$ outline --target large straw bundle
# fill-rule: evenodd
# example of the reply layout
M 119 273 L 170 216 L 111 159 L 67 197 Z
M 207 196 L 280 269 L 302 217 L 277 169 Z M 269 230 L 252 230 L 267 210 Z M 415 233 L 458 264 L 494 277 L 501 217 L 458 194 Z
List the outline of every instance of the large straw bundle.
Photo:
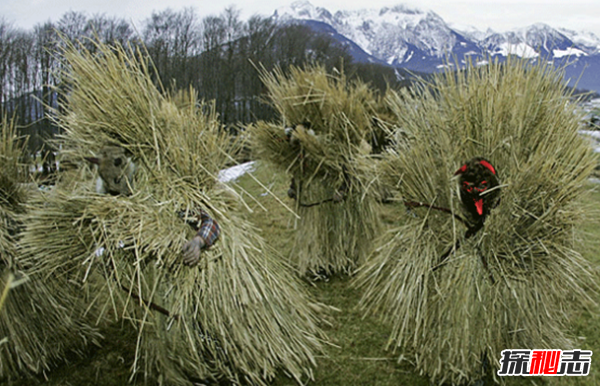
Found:
M 78 352 L 90 341 L 95 341 L 99 336 L 93 329 L 84 323 L 82 319 L 86 306 L 76 286 L 53 278 L 46 280 L 30 275 L 21 262 L 18 242 L 23 225 L 22 220 L 24 205 L 31 191 L 27 187 L 27 166 L 21 163 L 25 154 L 25 144 L 16 135 L 15 127 L 5 120 L 0 126 L 0 229 L 0 288 L 3 288 L 0 305 L 0 379 L 8 379 L 48 370 L 50 366 L 62 360 L 67 351 L 73 350 Z
M 139 328 L 137 357 L 133 370 L 152 378 L 160 373 L 159 382 L 186 385 L 195 380 L 223 378 L 235 383 L 245 380 L 253 384 L 265 384 L 279 368 L 297 379 L 311 374 L 315 353 L 321 350 L 321 337 L 316 315 L 320 308 L 308 300 L 307 294 L 275 251 L 269 248 L 244 217 L 237 213 L 238 197 L 230 188 L 218 184 L 216 176 L 229 157 L 223 149 L 231 144 L 210 106 L 198 105 L 193 92 L 171 98 L 163 96 L 152 83 L 144 59 L 132 50 L 98 45 L 96 54 L 70 49 L 64 54 L 71 71 L 66 75 L 70 86 L 64 113 L 57 120 L 65 132 L 61 142 L 64 156 L 78 163 L 107 144 L 121 146 L 131 153 L 138 166 L 130 197 L 95 194 L 90 171 L 85 168 L 60 181 L 54 192 L 34 203 L 23 239 L 31 263 L 46 275 L 65 276 L 85 282 L 94 275 L 101 278 L 104 286 L 98 290 L 97 302 L 108 301 L 119 314 L 132 319 Z M 190 215 L 203 209 L 219 222 L 221 233 L 217 244 L 204 253 L 198 268 L 183 267 L 181 251 L 183 245 L 195 232 L 181 217 L 181 213 Z
M 588 176 L 595 164 L 588 144 L 578 134 L 578 116 L 558 73 L 546 65 L 533 66 L 515 59 L 503 64 L 495 62 L 480 68 L 469 66 L 464 72 L 439 74 L 430 85 L 415 96 L 405 93 L 389 99 L 401 127 L 409 134 L 409 146 L 399 145 L 382 160 L 382 176 L 391 187 L 398 187 L 412 211 L 378 242 L 379 247 L 357 276 L 357 284 L 366 290 L 361 305 L 370 312 L 380 312 L 394 325 L 389 342 L 413 355 L 418 369 L 438 383 L 472 381 L 481 375 L 482 365 L 487 362 L 495 373 L 502 349 L 565 349 L 573 347 L 567 333 L 569 311 L 590 301 L 585 289 L 591 278 L 589 267 L 578 251 L 578 225 L 585 219 L 582 201 Z M 456 216 L 466 217 L 461 208 L 457 182 L 453 175 L 466 161 L 477 156 L 485 157 L 494 166 L 500 181 L 500 201 L 487 218 L 482 229 L 472 237 L 466 237 L 466 227 Z M 450 214 L 433 207 L 451 209 Z M 441 257 L 450 250 L 450 254 L 442 261 Z
M 12 266 L 14 257 L 16 254 L 16 238 L 19 231 L 19 214 L 23 212 L 22 204 L 27 200 L 28 191 L 23 183 L 26 181 L 27 170 L 22 159 L 24 157 L 25 143 L 16 136 L 16 130 L 12 122 L 4 119 L 0 124 L 0 225 L 0 259 L 3 266 Z
M 371 241 L 379 230 L 379 221 L 376 215 L 373 197 L 367 194 L 365 186 L 361 182 L 361 173 L 355 163 L 356 155 L 370 152 L 369 140 L 371 140 L 375 98 L 367 86 L 359 82 L 349 82 L 343 74 L 329 75 L 322 66 L 305 69 L 291 68 L 288 77 L 280 70 L 263 74 L 263 80 L 269 92 L 269 98 L 281 117 L 281 123 L 259 123 L 251 131 L 256 155 L 289 172 L 295 185 L 298 220 L 292 260 L 302 275 L 308 271 L 325 273 L 350 272 L 363 262 L 369 250 Z M 342 192 L 343 200 L 334 200 Z

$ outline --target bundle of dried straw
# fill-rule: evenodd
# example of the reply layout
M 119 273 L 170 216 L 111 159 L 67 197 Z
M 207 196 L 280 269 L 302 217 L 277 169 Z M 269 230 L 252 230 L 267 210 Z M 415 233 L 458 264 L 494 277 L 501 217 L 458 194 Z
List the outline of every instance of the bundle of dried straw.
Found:
M 590 146 L 578 135 L 579 117 L 575 112 L 576 106 L 559 73 L 550 66 L 511 59 L 503 64 L 494 61 L 482 68 L 471 65 L 462 72 L 441 74 L 414 95 L 405 92 L 388 98 L 399 126 L 408 136 L 408 144 L 401 142 L 385 156 L 381 164 L 381 177 L 392 189 L 397 189 L 412 209 L 398 222 L 398 226 L 380 239 L 372 257 L 358 273 L 357 284 L 366 291 L 360 305 L 367 311 L 381 313 L 394 325 L 389 343 L 412 355 L 418 369 L 437 383 L 449 382 L 455 384 L 476 379 L 481 375 L 482 363 L 489 363 L 488 371 L 496 369 L 501 350 L 512 348 L 567 348 L 572 346 L 567 327 L 571 310 L 590 304 L 588 290 L 592 278 L 590 267 L 580 254 L 582 246 L 578 226 L 588 219 L 583 202 L 588 177 L 595 165 Z M 481 230 L 468 238 L 464 212 L 461 208 L 459 189 L 454 173 L 468 160 L 478 156 L 486 158 L 495 168 L 500 184 L 500 201 L 487 218 Z
M 26 158 L 25 141 L 18 137 L 13 123 L 5 120 L 0 125 L 0 158 L 2 165 L 0 169 L 0 286 L 3 290 L 0 299 L 0 379 L 5 380 L 49 370 L 51 366 L 61 362 L 67 352 L 81 353 L 86 344 L 98 341 L 99 333 L 85 323 L 86 304 L 78 286 L 58 278 L 33 276 L 30 269 L 23 263 L 19 242 L 24 225 L 25 205 L 31 194 L 35 194 L 36 189 L 28 186 L 28 166 L 23 162 Z
M 67 102 L 56 121 L 65 132 L 60 141 L 63 156 L 80 165 L 106 145 L 118 146 L 127 150 L 138 166 L 129 196 L 100 195 L 93 191 L 93 172 L 86 167 L 63 177 L 52 193 L 32 203 L 23 240 L 29 263 L 44 275 L 65 276 L 96 289 L 94 304 L 131 320 L 138 328 L 137 357 L 132 370 L 169 384 L 187 385 L 195 380 L 222 379 L 235 383 L 245 380 L 252 384 L 265 385 L 279 369 L 298 380 L 311 374 L 323 337 L 317 323 L 321 307 L 311 302 L 305 290 L 274 250 L 269 247 L 240 211 L 240 198 L 232 188 L 218 184 L 217 173 L 230 159 L 231 140 L 222 128 L 211 106 L 198 103 L 193 90 L 173 96 L 166 95 L 152 84 L 146 57 L 134 49 L 97 44 L 94 52 L 70 47 L 64 52 L 68 90 L 64 96 Z M 203 209 L 220 224 L 221 233 L 216 245 L 203 253 L 199 266 L 192 268 L 182 265 L 181 247 L 195 232 L 182 218 Z
M 374 196 L 370 194 L 362 179 L 363 171 L 356 163 L 356 156 L 370 154 L 376 104 L 376 99 L 367 85 L 358 81 L 349 82 L 343 74 L 328 74 L 323 67 L 311 67 L 307 69 L 291 68 L 288 76 L 278 69 L 271 73 L 263 72 L 263 81 L 268 90 L 270 101 L 280 115 L 281 122 L 275 123 L 260 122 L 250 130 L 256 156 L 277 166 L 291 175 L 297 210 L 299 217 L 292 259 L 301 274 L 323 272 L 327 274 L 351 271 L 364 262 L 372 241 L 380 227 Z

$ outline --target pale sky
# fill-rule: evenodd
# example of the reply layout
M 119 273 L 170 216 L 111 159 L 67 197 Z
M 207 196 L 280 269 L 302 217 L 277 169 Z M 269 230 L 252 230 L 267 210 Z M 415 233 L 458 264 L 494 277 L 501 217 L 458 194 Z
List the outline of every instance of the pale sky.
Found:
M 560 27 L 579 31 L 583 30 L 591 32 L 600 38 L 600 0 L 574 0 L 570 1 L 542 0 L 450 0 L 446 1 L 432 0 L 371 0 L 367 1 L 351 0 L 310 0 L 313 5 L 327 8 L 332 14 L 339 10 L 354 10 L 368 8 L 379 8 L 401 4 L 424 10 L 431 10 L 438 14 L 450 25 L 457 28 L 470 25 L 484 31 L 489 27 L 498 32 L 502 32 L 515 28 L 525 27 L 538 22 L 542 22 L 556 28 Z M 29 29 L 34 25 L 48 20 L 57 21 L 67 10 L 84 11 L 89 16 L 98 13 L 125 18 L 137 26 L 155 10 L 160 11 L 169 7 L 177 11 L 187 6 L 194 7 L 199 17 L 219 14 L 227 5 L 234 5 L 241 11 L 243 20 L 254 14 L 270 16 L 275 9 L 291 4 L 293 0 L 233 0 L 224 2 L 212 0 L 41 0 L 0 0 L 0 16 L 18 27 Z

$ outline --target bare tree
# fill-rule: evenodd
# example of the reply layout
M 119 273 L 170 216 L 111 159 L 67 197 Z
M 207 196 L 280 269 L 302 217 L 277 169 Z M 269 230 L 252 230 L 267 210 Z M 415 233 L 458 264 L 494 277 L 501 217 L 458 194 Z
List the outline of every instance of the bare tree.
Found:
M 243 24 L 240 20 L 240 11 L 233 6 L 225 8 L 221 16 L 225 29 L 225 56 L 221 63 L 222 78 L 221 83 L 223 87 L 220 110 L 222 119 L 227 122 L 235 121 L 236 99 L 236 88 L 239 71 L 241 66 L 239 52 L 239 40 L 243 33 Z
M 125 19 L 114 17 L 108 17 L 102 14 L 96 14 L 89 19 L 86 24 L 84 30 L 84 35 L 92 38 L 97 37 L 102 41 L 109 44 L 117 43 L 121 45 L 125 45 L 133 39 L 134 32 L 129 23 Z
M 239 64 L 240 68 L 238 81 L 239 89 L 236 97 L 237 101 L 238 113 L 237 120 L 244 122 L 250 122 L 259 118 L 265 118 L 272 114 L 271 108 L 263 102 L 260 97 L 263 87 L 258 71 L 259 68 L 273 69 L 273 51 L 274 37 L 277 27 L 271 18 L 266 18 L 259 16 L 252 16 L 246 23 L 244 31 L 244 35 L 239 41 L 238 47 L 240 63 Z
M 14 89 L 13 91 L 11 75 L 13 64 L 12 62 L 13 58 L 13 52 L 15 47 L 17 36 L 17 32 L 13 26 L 3 18 L 0 21 L 0 106 L 3 106 L 13 95 Z
M 63 15 L 57 24 L 57 28 L 64 37 L 68 40 L 72 42 L 76 42 L 86 35 L 87 16 L 81 12 L 69 11 Z
M 206 52 L 211 51 L 223 45 L 226 40 L 226 28 L 224 20 L 222 18 L 215 16 L 207 16 L 202 21 L 202 35 L 203 51 Z
M 191 58 L 199 54 L 201 48 L 200 41 L 200 28 L 196 14 L 192 8 L 185 8 L 178 13 L 170 9 L 157 13 L 153 13 L 151 17 L 146 20 L 143 33 L 144 41 L 158 74 L 159 79 L 164 82 L 174 81 L 182 86 L 193 81 L 191 67 Z
M 60 64 L 58 59 L 59 45 L 59 37 L 56 25 L 51 22 L 35 25 L 33 34 L 34 38 L 34 44 L 32 54 L 36 64 L 36 73 L 35 88 L 39 96 L 40 102 L 34 104 L 34 115 L 38 123 L 36 124 L 38 133 L 48 133 L 44 137 L 53 135 L 57 129 L 48 121 L 49 108 L 58 108 L 58 96 L 54 89 L 59 85 L 60 79 L 59 68 Z M 37 135 L 30 144 L 34 149 L 39 147 Z
M 221 97 L 220 83 L 222 59 L 221 49 L 226 40 L 226 29 L 224 21 L 221 17 L 213 16 L 209 16 L 202 19 L 202 42 L 203 52 L 200 58 L 199 89 L 203 98 L 209 100 L 219 100 Z

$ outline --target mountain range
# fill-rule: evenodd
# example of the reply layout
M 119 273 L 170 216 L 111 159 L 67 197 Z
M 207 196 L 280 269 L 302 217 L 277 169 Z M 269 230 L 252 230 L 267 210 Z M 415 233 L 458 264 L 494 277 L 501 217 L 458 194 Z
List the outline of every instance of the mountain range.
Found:
M 520 29 L 499 33 L 492 30 L 482 31 L 472 28 L 463 31 L 452 28 L 435 12 L 410 8 L 403 5 L 373 9 L 331 12 L 325 8 L 313 6 L 309 1 L 302 0 L 276 10 L 272 17 L 279 23 L 298 23 L 306 25 L 317 32 L 327 34 L 347 48 L 356 61 L 377 63 L 419 72 L 437 72 L 447 66 L 460 67 L 470 60 L 478 64 L 484 64 L 489 57 L 503 59 L 510 54 L 533 60 L 545 60 L 565 69 L 565 79 L 569 86 L 600 92 L 600 39 L 592 33 L 553 28 L 548 25 L 539 23 Z

